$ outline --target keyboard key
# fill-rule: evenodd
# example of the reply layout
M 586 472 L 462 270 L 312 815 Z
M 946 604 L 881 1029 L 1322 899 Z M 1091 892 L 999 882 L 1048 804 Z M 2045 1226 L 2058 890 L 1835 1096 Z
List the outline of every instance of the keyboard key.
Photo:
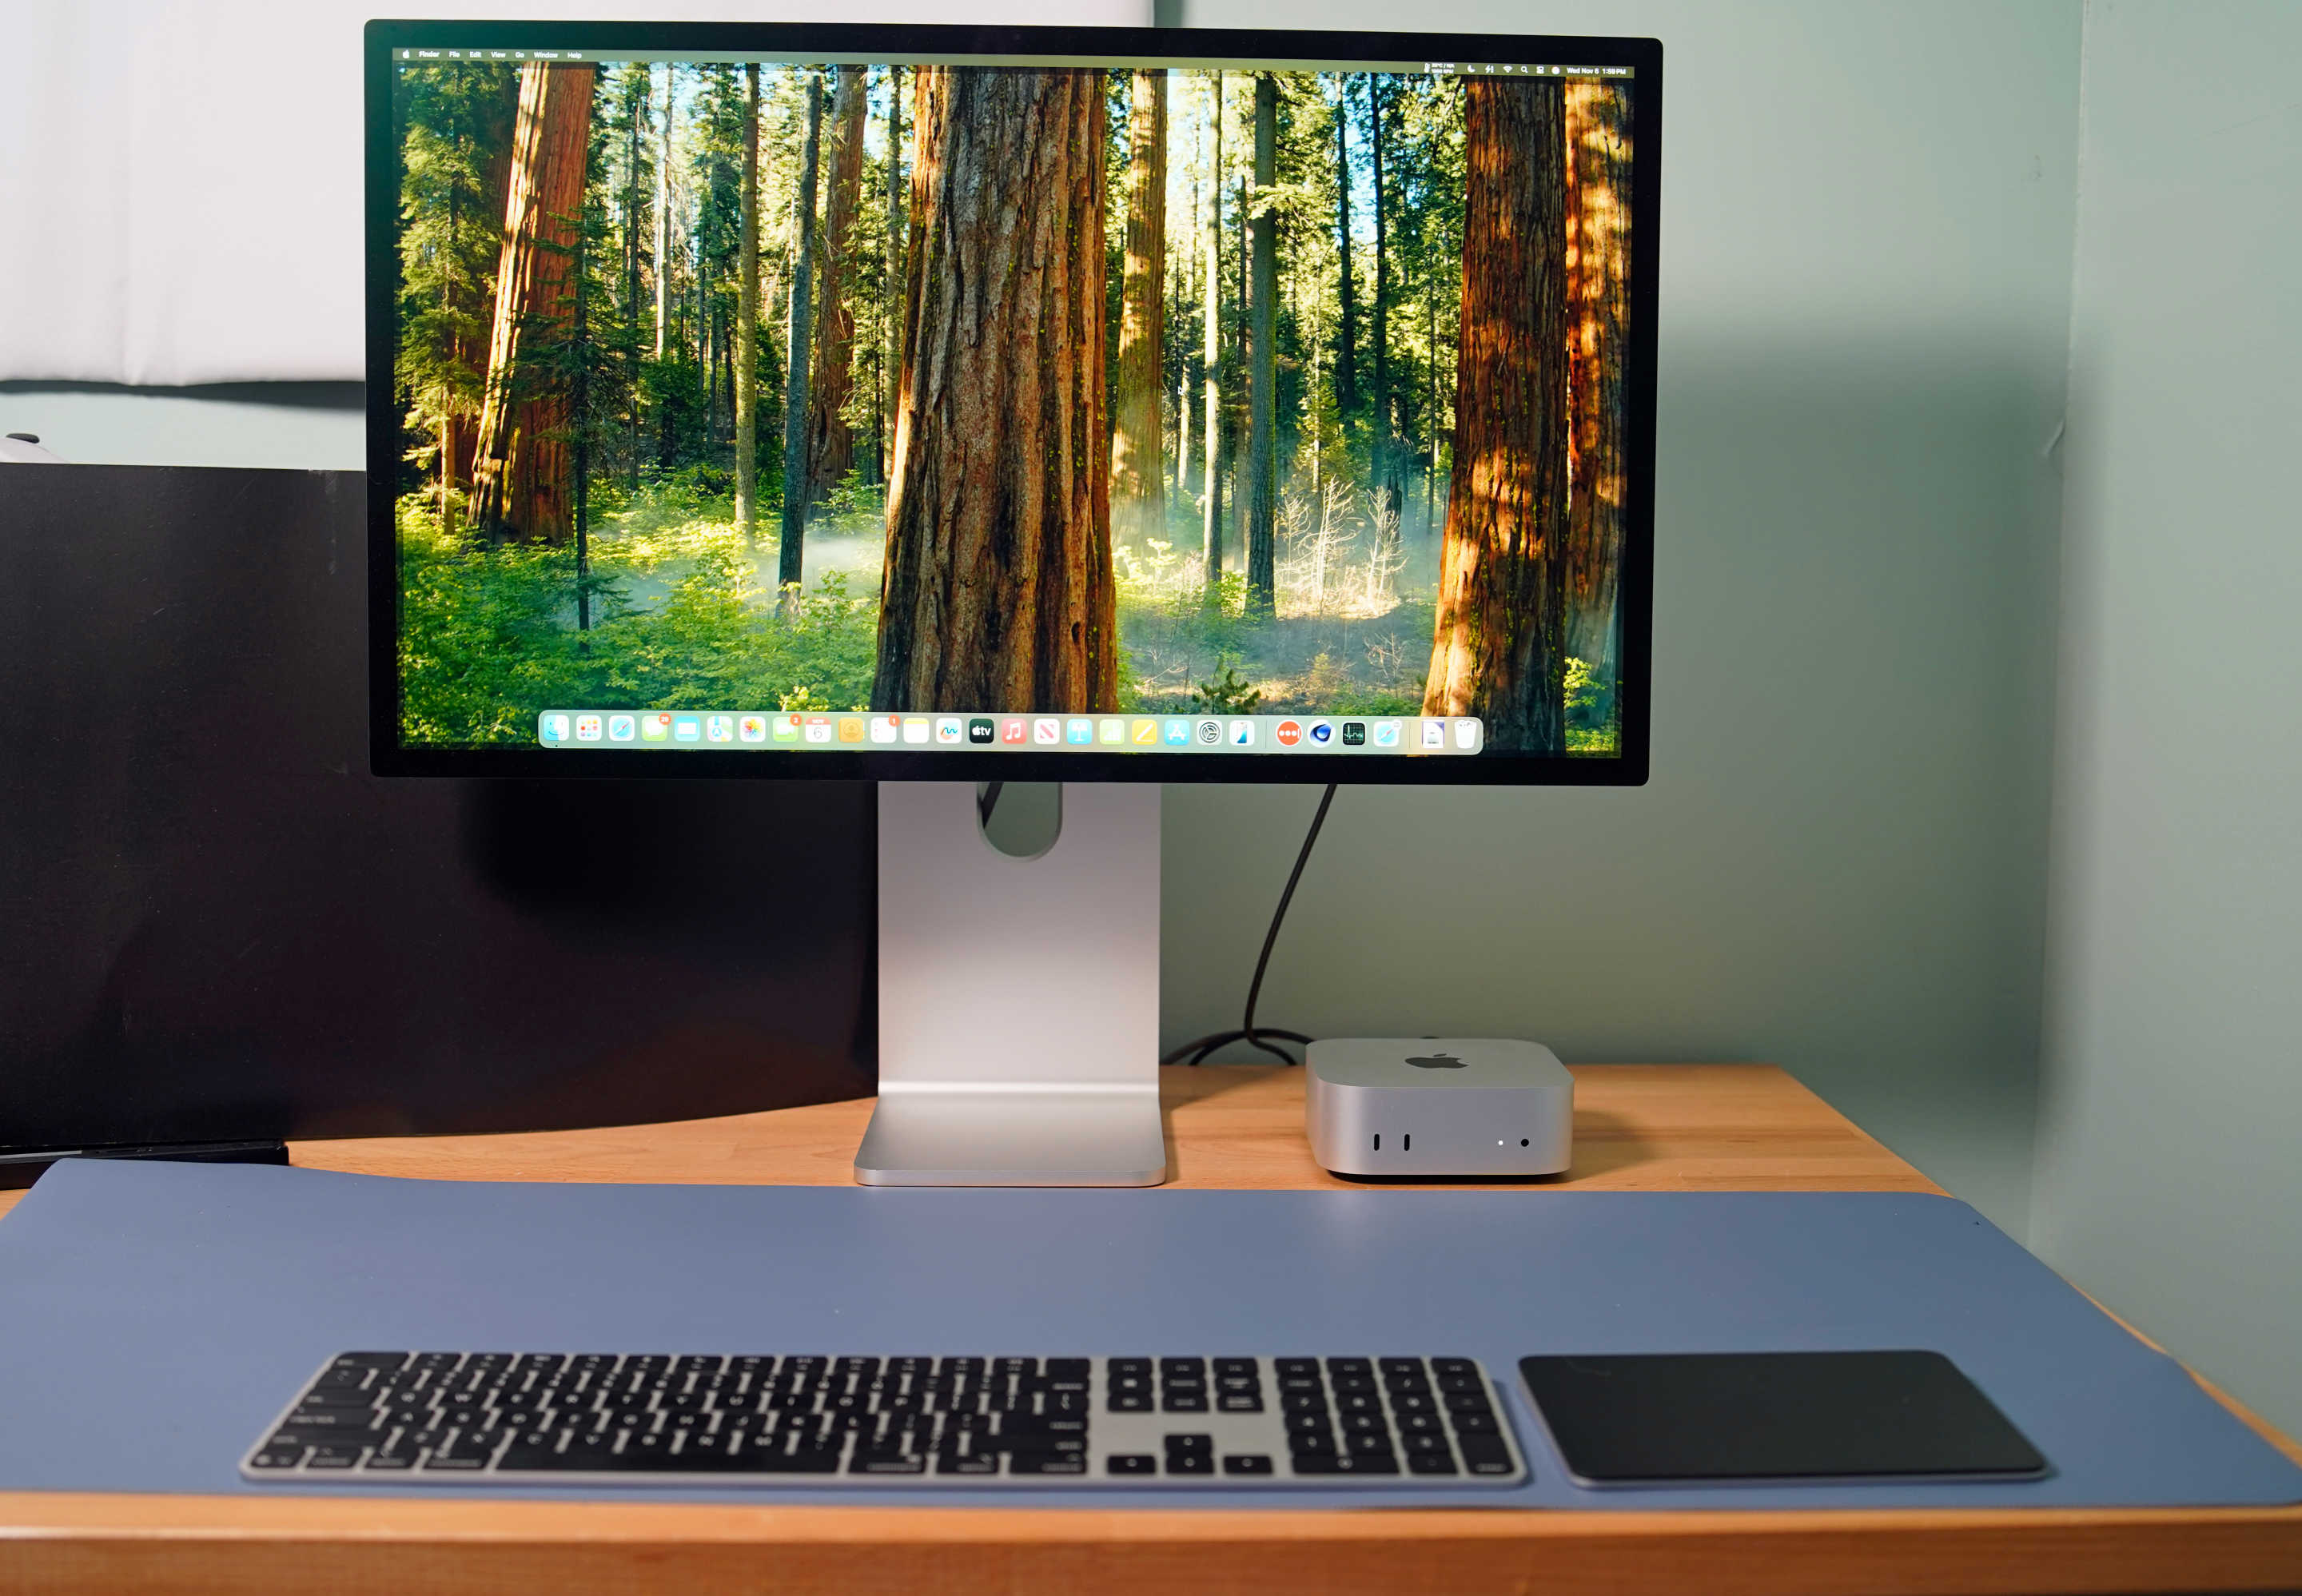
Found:
M 1082 1453 L 1016 1453 L 1010 1457 L 1009 1474 L 1019 1475 L 1079 1475 L 1087 1473 L 1087 1459 Z
M 1409 1472 L 1418 1475 L 1457 1475 L 1458 1471 L 1451 1457 L 1443 1452 L 1434 1453 L 1409 1453 L 1407 1460 Z
M 1234 1454 L 1224 1456 L 1222 1460 L 1222 1472 L 1228 1475 L 1269 1475 L 1274 1472 L 1273 1458 L 1267 1454 Z
M 1321 1372 L 1318 1359 L 1306 1357 L 1282 1357 L 1273 1360 L 1275 1372 L 1281 1379 L 1308 1378 L 1316 1381 Z
M 364 1409 L 372 1407 L 374 1399 L 365 1390 L 322 1384 L 306 1392 L 299 1402 L 299 1407 L 313 1409 Z
M 1306 1458 L 1298 1455 L 1292 1460 L 1294 1471 L 1298 1476 L 1326 1476 L 1349 1474 L 1395 1474 L 1399 1472 L 1397 1458 L 1389 1453 L 1377 1456 L 1342 1456 Z
M 1465 1466 L 1474 1474 L 1503 1474 L 1511 1472 L 1509 1453 L 1499 1435 L 1472 1435 L 1460 1438 L 1458 1444 Z
M 1212 1454 L 1194 1452 L 1180 1452 L 1169 1451 L 1165 1457 L 1165 1471 L 1172 1475 L 1207 1475 L 1214 1473 L 1214 1459 Z
M 1363 1357 L 1331 1357 L 1325 1359 L 1326 1372 L 1330 1377 L 1373 1378 L 1374 1369 L 1370 1359 Z
M 849 1466 L 850 1473 L 881 1474 L 917 1474 L 926 1472 L 928 1460 L 923 1454 L 873 1453 L 858 1453 Z
M 1157 1458 L 1150 1454 L 1112 1454 L 1106 1459 L 1107 1473 L 1121 1475 L 1148 1475 L 1157 1474 Z
M 1187 1432 L 1168 1434 L 1164 1439 L 1164 1449 L 1171 1454 L 1177 1452 L 1213 1453 L 1214 1439 L 1211 1433 Z

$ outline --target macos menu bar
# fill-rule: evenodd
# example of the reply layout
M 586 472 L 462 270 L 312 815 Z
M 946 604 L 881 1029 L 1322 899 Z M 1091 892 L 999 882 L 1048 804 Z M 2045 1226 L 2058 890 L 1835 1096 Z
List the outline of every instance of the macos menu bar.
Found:
M 942 55 L 929 53 L 906 55 L 901 65 L 1064 67 L 1117 70 L 1164 66 L 1174 70 L 1371 73 L 1387 75 L 1454 77 L 1515 75 L 1574 79 L 1632 79 L 1632 67 L 1569 63 L 1471 63 L 1462 62 L 1200 58 L 1182 56 Z M 603 51 L 533 48 L 413 46 L 394 50 L 394 60 L 407 66 L 451 63 L 669 63 L 688 66 L 758 64 L 766 66 L 886 64 L 886 55 L 836 53 L 804 59 L 755 52 L 654 51 L 618 48 Z

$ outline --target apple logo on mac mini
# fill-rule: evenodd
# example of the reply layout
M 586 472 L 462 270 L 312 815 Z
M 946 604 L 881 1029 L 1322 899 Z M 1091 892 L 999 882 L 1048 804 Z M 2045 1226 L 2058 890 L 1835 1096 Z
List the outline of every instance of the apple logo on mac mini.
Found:
M 1466 1061 L 1443 1052 L 1429 1055 L 1407 1057 L 1404 1061 L 1407 1065 L 1425 1070 L 1460 1069 L 1466 1067 Z

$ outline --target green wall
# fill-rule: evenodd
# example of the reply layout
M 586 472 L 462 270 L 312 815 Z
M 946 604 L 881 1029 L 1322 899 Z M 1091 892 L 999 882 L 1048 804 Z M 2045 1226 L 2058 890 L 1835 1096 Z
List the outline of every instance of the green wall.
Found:
M 2302 10 L 2281 0 L 2178 5 L 2123 1 L 2090 9 L 2086 33 L 2086 109 L 2071 360 L 2062 693 L 2055 792 L 2047 1040 L 2032 1239 L 2049 1262 L 2292 1433 L 2302 1433 L 2302 676 L 2295 641 L 2302 609 L 2302 117 L 2293 78 L 2302 56 Z
M 2074 205 L 2080 18 L 2079 4 L 1447 3 L 1416 13 L 1417 27 L 1651 34 L 1666 41 L 1653 777 L 1643 791 L 1344 791 L 1265 987 L 1264 1018 L 1316 1034 L 1513 1033 L 1550 1042 L 1569 1061 L 1770 1059 L 1786 1066 L 1898 1151 L 2018 1235 L 2025 1224 L 2038 1043 L 2060 483 L 2053 449 L 2063 408 Z M 1165 1028 L 1175 1040 L 1233 1021 L 1259 937 L 1315 798 L 1308 790 L 1172 789 L 1167 801 Z M 1399 20 L 1381 0 L 1279 0 L 1258 13 L 1273 26 L 1374 27 Z M 1182 0 L 1178 21 L 1222 22 L 1221 7 Z

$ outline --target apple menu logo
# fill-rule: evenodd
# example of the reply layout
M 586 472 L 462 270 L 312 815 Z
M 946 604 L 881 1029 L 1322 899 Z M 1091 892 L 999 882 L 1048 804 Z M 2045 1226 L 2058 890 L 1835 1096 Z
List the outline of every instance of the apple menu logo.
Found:
M 1440 1053 L 1430 1055 L 1407 1057 L 1403 1061 L 1408 1065 L 1425 1070 L 1444 1069 L 1458 1069 L 1466 1067 L 1465 1061 L 1449 1054 Z

